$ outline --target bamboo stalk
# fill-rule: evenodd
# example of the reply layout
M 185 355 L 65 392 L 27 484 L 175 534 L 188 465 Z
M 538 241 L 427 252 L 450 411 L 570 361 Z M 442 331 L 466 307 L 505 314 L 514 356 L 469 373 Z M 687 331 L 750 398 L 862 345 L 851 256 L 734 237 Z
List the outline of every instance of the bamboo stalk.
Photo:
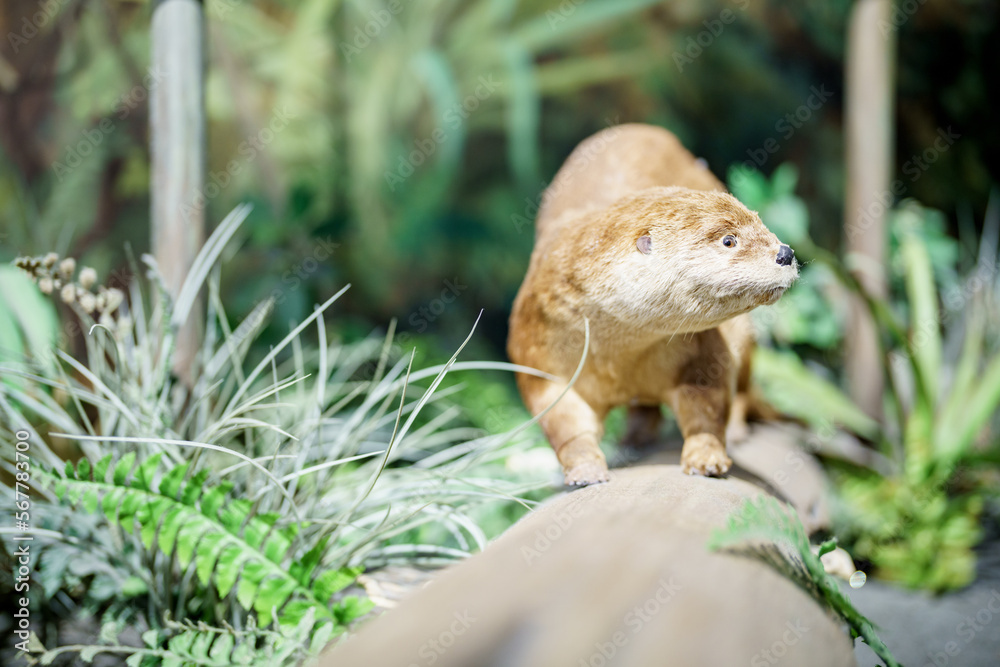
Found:
M 873 298 L 884 299 L 888 294 L 885 266 L 887 253 L 887 215 L 895 195 L 890 182 L 892 170 L 896 35 L 890 20 L 892 0 L 858 0 L 852 9 L 848 34 L 846 73 L 846 199 L 844 225 L 848 262 L 855 276 Z M 878 329 L 860 297 L 855 296 L 852 300 L 847 328 L 845 368 L 850 396 L 866 412 L 877 419 L 881 419 L 884 384 Z
M 203 190 L 206 166 L 206 145 L 204 91 L 204 13 L 200 0 L 158 0 L 154 6 L 152 18 L 152 68 L 160 78 L 150 93 L 150 135 L 152 162 L 151 197 L 152 250 L 171 296 L 176 298 L 205 237 L 204 209 L 205 201 Z M 201 309 L 196 306 L 177 333 L 173 372 L 188 386 L 192 386 L 202 326 Z

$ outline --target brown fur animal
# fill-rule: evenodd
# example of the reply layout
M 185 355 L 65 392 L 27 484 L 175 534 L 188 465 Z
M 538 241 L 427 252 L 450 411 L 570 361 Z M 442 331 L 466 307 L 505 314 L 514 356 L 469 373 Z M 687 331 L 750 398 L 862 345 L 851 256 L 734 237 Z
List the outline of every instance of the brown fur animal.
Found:
M 727 419 L 737 428 L 745 425 L 749 385 L 749 355 L 753 348 L 752 326 L 745 314 L 757 306 L 774 303 L 799 275 L 792 250 L 778 239 L 669 133 L 662 128 L 633 124 L 609 128 L 583 141 L 565 162 L 545 194 L 536 221 L 536 240 L 528 271 L 512 308 L 508 353 L 515 363 L 546 371 L 560 381 L 519 374 L 516 381 L 528 409 L 536 415 L 553 403 L 567 387 L 584 351 L 585 318 L 590 324 L 590 349 L 578 382 L 539 420 L 563 467 L 567 485 L 608 481 L 607 463 L 599 447 L 605 415 L 615 406 L 628 404 L 633 415 L 658 424 L 660 404 L 671 406 L 684 438 L 681 460 L 685 472 L 722 476 L 732 465 L 725 448 Z

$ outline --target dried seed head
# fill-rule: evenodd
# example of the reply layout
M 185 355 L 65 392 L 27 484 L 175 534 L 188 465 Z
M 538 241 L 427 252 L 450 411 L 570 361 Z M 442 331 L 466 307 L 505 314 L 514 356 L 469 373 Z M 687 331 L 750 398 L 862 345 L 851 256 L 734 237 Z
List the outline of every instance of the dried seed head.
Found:
M 59 271 L 64 280 L 70 280 L 75 272 L 76 264 L 74 259 L 69 257 L 62 260 L 59 265 Z
M 90 289 L 97 281 L 97 274 L 96 270 L 90 267 L 83 267 L 80 272 L 79 277 L 79 284 L 86 289 Z
M 94 312 L 96 305 L 96 300 L 94 295 L 88 291 L 81 291 L 78 296 L 81 308 L 88 314 Z
M 105 312 L 113 312 L 120 306 L 124 299 L 124 295 L 122 291 L 116 288 L 111 288 L 106 291 L 106 303 Z
M 58 260 L 59 258 L 57 254 L 53 252 L 50 252 L 45 255 L 41 263 L 47 268 L 52 268 Z

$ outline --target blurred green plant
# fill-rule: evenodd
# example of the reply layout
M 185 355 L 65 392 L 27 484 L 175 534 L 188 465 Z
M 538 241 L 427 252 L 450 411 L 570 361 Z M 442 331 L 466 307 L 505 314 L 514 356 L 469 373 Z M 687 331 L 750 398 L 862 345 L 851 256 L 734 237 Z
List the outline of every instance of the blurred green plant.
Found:
M 794 246 L 801 261 L 819 266 L 849 292 L 861 299 L 879 328 L 888 387 L 885 399 L 887 422 L 877 426 L 843 395 L 836 383 L 810 370 L 797 356 L 761 350 L 755 360 L 764 389 L 777 406 L 821 429 L 840 424 L 874 443 L 892 467 L 888 476 L 866 469 L 843 467 L 835 475 L 844 504 L 845 524 L 839 533 L 852 543 L 853 555 L 871 561 L 880 576 L 914 587 L 941 590 L 962 587 L 975 576 L 974 547 L 980 538 L 979 519 L 983 506 L 985 464 L 997 459 L 997 440 L 993 426 L 1000 404 L 1000 353 L 994 328 L 988 327 L 987 314 L 998 311 L 997 232 L 1000 227 L 1000 211 L 992 204 L 974 266 L 960 279 L 957 243 L 944 235 L 940 215 L 908 200 L 892 212 L 891 299 L 881 301 L 867 292 L 837 255 L 812 242 L 804 206 L 794 198 L 794 170 L 783 166 L 769 181 L 759 174 L 740 169 L 730 174 L 733 193 L 760 212 L 767 226 Z M 820 306 L 798 312 L 796 298 L 779 307 L 779 315 L 763 321 L 813 317 L 816 312 L 834 312 L 841 299 L 810 283 L 806 272 L 794 288 Z M 822 348 L 827 337 L 787 336 L 788 329 L 774 326 L 769 333 L 776 340 Z
M 52 367 L 51 349 L 58 343 L 59 325 L 55 310 L 52 305 L 32 284 L 30 279 L 14 266 L 0 265 L 0 354 L 10 359 L 25 358 L 33 359 L 35 363 Z M 10 377 L 4 377 L 3 381 L 9 383 L 18 382 Z
M 63 260 L 54 270 L 43 259 L 18 261 L 40 283 L 60 271 L 60 296 L 88 332 L 84 362 L 58 350 L 51 366 L 31 366 L 28 359 L 1 360 L 0 373 L 18 381 L 0 384 L 3 437 L 28 434 L 32 489 L 43 495 L 32 502 L 47 617 L 86 612 L 103 618 L 102 644 L 36 647 L 43 662 L 70 651 L 88 660 L 101 651 L 130 654 L 129 664 L 287 664 L 311 655 L 372 607 L 352 582 L 363 569 L 391 562 L 448 562 L 484 546 L 487 538 L 472 514 L 490 503 L 532 505 L 523 495 L 547 481 L 536 473 L 506 470 L 503 461 L 535 444 L 522 434 L 532 421 L 487 434 L 462 423 L 442 384 L 449 373 L 460 370 L 524 370 L 510 364 L 457 362 L 457 353 L 443 364 L 420 370 L 393 349 L 392 334 L 348 344 L 328 340 L 325 313 L 347 289 L 332 296 L 258 360 L 251 361 L 252 341 L 265 325 L 272 304 L 263 302 L 232 329 L 219 295 L 219 258 L 249 211 L 241 206 L 222 222 L 202 250 L 176 300 L 168 299 L 152 258 L 144 255 L 149 279 L 130 283 L 127 297 L 95 284 L 95 276 Z M 208 293 L 208 318 L 196 385 L 186 388 L 170 373 L 173 333 L 188 314 L 201 288 Z M 75 465 L 61 460 L 48 444 L 60 438 L 79 443 L 83 456 Z M 143 632 L 144 648 L 117 644 L 116 634 L 126 622 Z M 6 473 L 18 471 L 11 447 L 0 461 Z M 5 480 L 0 489 L 10 499 L 15 492 Z M 304 339 L 308 330 L 315 331 L 316 343 Z M 431 523 L 442 530 L 421 533 Z

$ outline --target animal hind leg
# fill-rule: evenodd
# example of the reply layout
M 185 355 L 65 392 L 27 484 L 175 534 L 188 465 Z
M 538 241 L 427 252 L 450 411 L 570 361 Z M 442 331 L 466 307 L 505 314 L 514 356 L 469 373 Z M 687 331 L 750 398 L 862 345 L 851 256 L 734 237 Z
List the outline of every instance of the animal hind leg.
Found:
M 635 405 L 628 408 L 626 420 L 626 431 L 619 444 L 622 447 L 637 449 L 644 449 L 654 444 L 659 440 L 660 430 L 663 419 L 659 406 L 641 405 Z

